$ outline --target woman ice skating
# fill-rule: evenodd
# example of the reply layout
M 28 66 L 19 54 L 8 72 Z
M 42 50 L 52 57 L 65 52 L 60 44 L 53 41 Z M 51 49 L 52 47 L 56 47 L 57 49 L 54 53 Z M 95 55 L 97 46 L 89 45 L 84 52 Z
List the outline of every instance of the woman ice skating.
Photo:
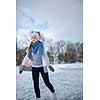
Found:
M 39 75 L 41 72 L 41 75 L 45 84 L 49 89 L 52 94 L 52 96 L 53 100 L 57 100 L 57 99 L 54 87 L 53 86 L 49 80 L 49 77 L 47 67 L 51 68 L 52 71 L 54 71 L 52 67 L 50 66 L 48 61 L 49 61 L 45 55 L 46 55 L 44 49 L 43 42 L 39 41 L 40 37 L 40 32 L 37 32 L 33 31 L 32 34 L 31 40 L 32 38 L 31 44 L 29 48 L 28 56 L 32 62 L 32 76 L 34 87 L 35 94 L 36 96 L 36 100 L 41 100 L 41 97 L 39 85 Z

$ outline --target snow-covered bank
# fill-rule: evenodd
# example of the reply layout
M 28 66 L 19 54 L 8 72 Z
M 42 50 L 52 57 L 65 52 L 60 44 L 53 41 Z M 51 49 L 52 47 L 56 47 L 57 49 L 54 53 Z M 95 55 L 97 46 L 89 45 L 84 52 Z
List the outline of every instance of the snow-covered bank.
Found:
M 77 63 L 73 64 L 61 64 L 51 65 L 55 68 L 55 72 L 52 73 L 51 71 L 49 74 L 51 83 L 53 84 L 57 93 L 58 99 L 59 100 L 84 100 L 82 99 L 83 93 L 82 95 L 83 91 L 83 67 L 82 69 L 83 64 L 81 63 Z M 18 66 L 16 69 L 16 98 L 17 96 L 16 100 L 35 100 L 35 97 L 33 85 L 31 74 L 31 72 L 24 72 L 20 75 L 18 72 Z M 47 100 L 52 100 L 50 96 L 51 96 L 51 94 L 49 90 L 48 90 L 44 84 L 42 79 L 40 75 L 40 88 L 41 92 L 42 100 L 46 100 L 44 99 L 45 97 L 46 99 Z
M 72 69 L 82 69 L 83 67 L 83 63 L 72 63 L 68 64 L 52 64 L 53 68 L 54 66 L 55 72 L 58 72 L 62 70 L 60 69 L 66 69 L 64 70 L 68 69 L 66 70 L 70 69 L 74 70 Z

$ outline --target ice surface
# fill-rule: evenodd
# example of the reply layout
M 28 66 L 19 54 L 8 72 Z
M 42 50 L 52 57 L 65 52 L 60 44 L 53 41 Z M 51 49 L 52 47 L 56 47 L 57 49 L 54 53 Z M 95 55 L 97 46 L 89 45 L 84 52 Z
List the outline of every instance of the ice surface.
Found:
M 83 100 L 83 64 L 81 63 L 76 63 L 74 64 L 59 64 L 51 65 L 54 67 L 55 71 L 56 72 L 50 72 L 49 70 L 49 76 L 50 80 L 53 85 L 55 89 L 57 94 L 58 100 Z M 34 91 L 32 78 L 31 73 L 32 72 L 24 72 L 21 74 L 18 73 L 18 67 L 16 67 L 16 100 L 35 100 L 35 95 Z M 40 88 L 42 100 L 52 100 L 51 98 L 51 94 L 49 90 L 45 85 L 41 77 L 41 74 L 40 76 Z

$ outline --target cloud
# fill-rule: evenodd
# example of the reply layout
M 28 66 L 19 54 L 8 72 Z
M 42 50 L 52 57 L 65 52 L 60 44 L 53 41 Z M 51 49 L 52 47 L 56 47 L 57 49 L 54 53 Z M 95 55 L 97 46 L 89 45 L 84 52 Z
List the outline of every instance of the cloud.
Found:
M 27 8 L 24 8 L 20 7 L 22 8 L 17 8 L 17 21 L 16 19 L 17 23 L 17 30 L 20 29 L 25 29 L 23 30 L 28 29 L 31 31 L 33 29 L 41 31 L 46 30 L 48 27 L 48 22 L 45 21 L 43 22 L 42 23 L 37 20 L 36 19 L 32 14 L 31 10 Z
M 83 0 L 50 0 L 17 0 L 17 8 L 21 10 L 22 11 L 17 11 L 21 13 L 17 13 L 17 29 L 22 28 L 32 30 L 34 28 L 35 30 L 39 30 L 45 33 L 48 37 L 56 39 L 60 39 L 76 41 L 82 41 L 83 29 Z

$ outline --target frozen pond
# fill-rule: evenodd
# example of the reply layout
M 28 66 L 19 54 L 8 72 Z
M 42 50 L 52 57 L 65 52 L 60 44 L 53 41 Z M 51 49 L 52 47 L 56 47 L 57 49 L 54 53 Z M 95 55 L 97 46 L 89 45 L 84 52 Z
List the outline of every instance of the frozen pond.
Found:
M 49 77 L 52 84 L 53 84 L 57 94 L 58 100 L 83 100 L 83 64 L 81 63 L 78 63 L 74 64 L 57 64 L 52 66 L 55 68 L 55 72 L 50 72 L 49 70 L 49 76 L 51 77 Z M 16 69 L 16 100 L 35 100 L 35 96 L 34 92 L 33 83 L 32 79 L 31 72 L 24 72 L 21 74 L 18 73 L 18 66 Z M 41 77 L 41 74 L 40 76 L 40 88 L 42 100 L 52 100 L 51 98 L 51 94 L 47 87 L 45 85 Z

